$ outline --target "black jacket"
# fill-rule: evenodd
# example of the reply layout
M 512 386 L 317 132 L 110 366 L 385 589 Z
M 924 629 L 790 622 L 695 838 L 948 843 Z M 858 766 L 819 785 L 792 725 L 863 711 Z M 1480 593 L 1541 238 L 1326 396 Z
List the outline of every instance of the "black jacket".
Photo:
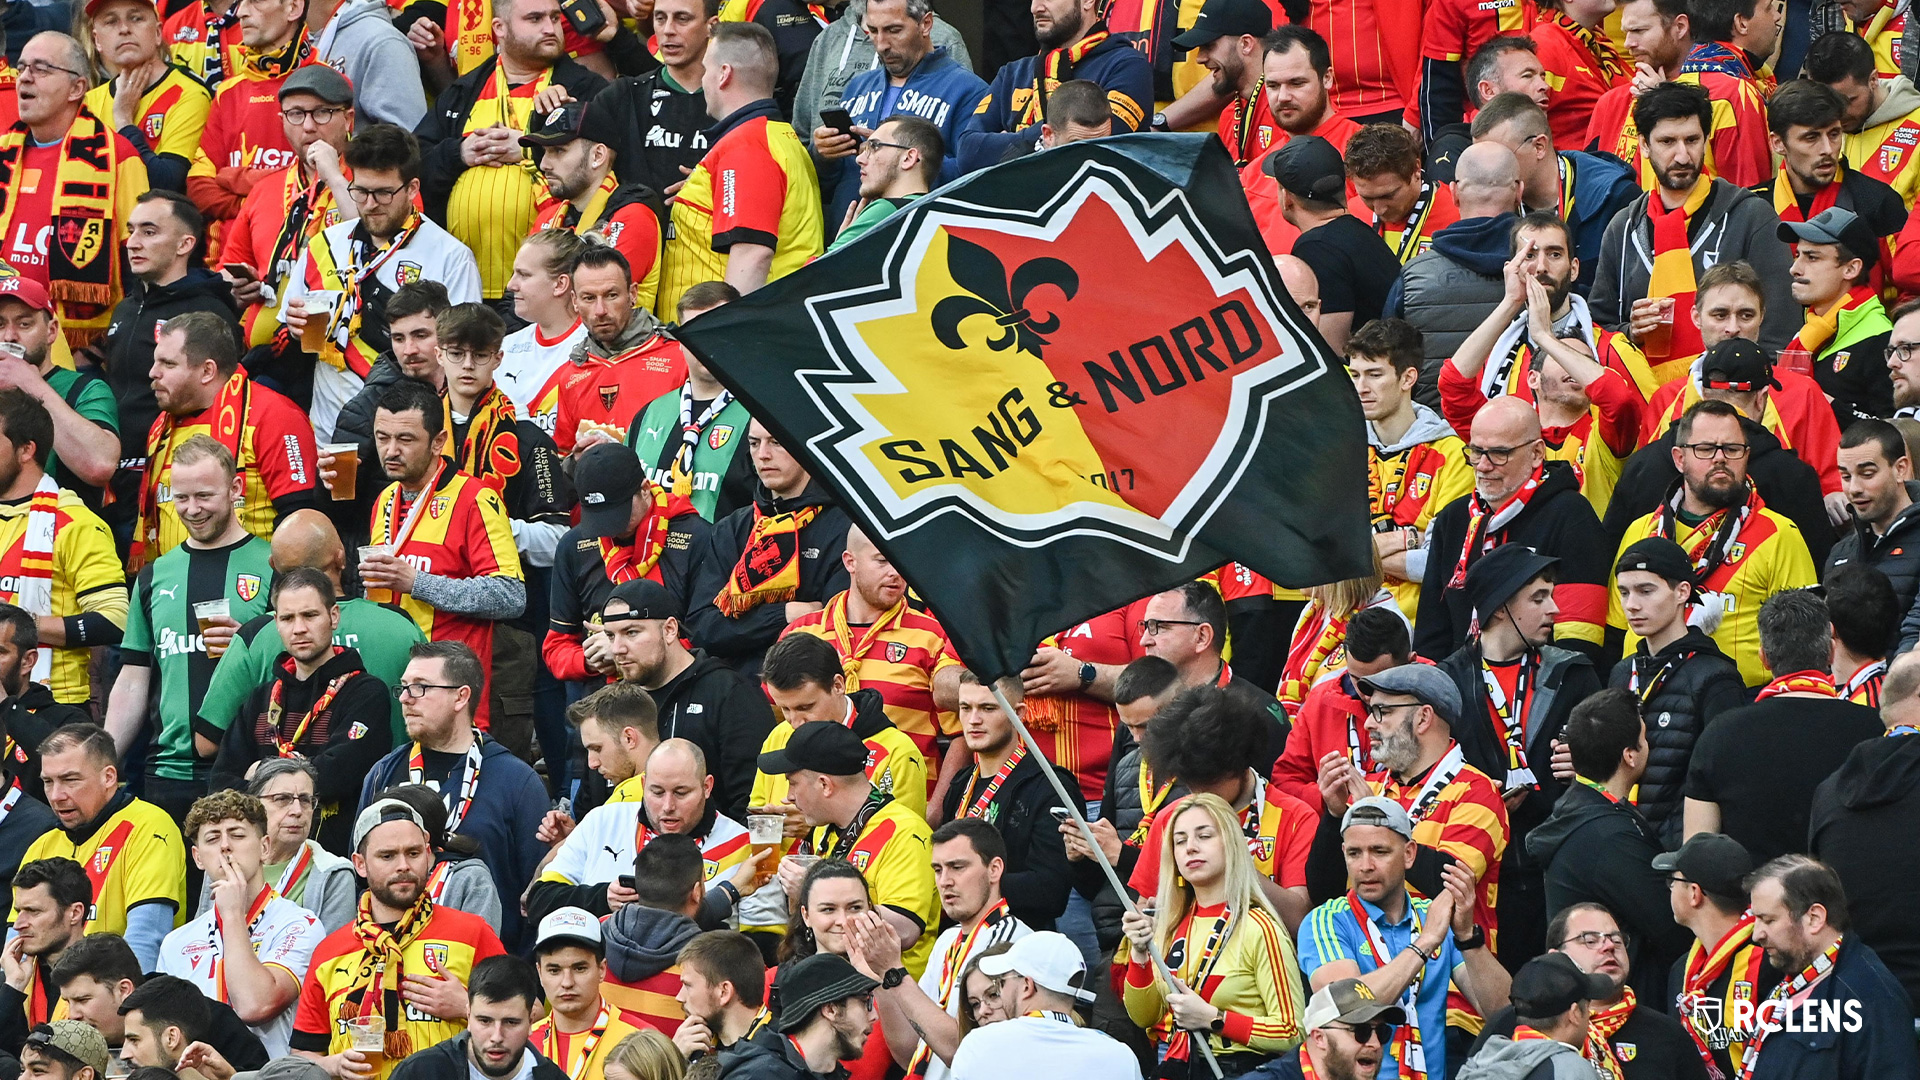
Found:
M 467 167 L 461 158 L 462 131 L 473 106 L 493 78 L 498 60 L 496 54 L 443 89 L 414 132 L 422 148 L 421 195 L 427 214 L 442 225 L 446 222 L 447 201 L 456 181 Z M 563 87 L 575 101 L 588 101 L 608 84 L 602 76 L 564 56 L 552 69 L 552 85 Z
M 1683 789 L 1694 744 L 1710 722 L 1726 710 L 1747 704 L 1746 690 L 1736 665 L 1722 652 L 1712 638 L 1696 628 L 1689 628 L 1685 635 L 1650 657 L 1644 638 L 1634 654 L 1615 666 L 1608 685 L 1625 690 L 1634 682 L 1642 694 L 1659 680 L 1661 671 L 1671 669 L 1652 696 L 1639 705 L 1649 745 L 1649 761 L 1639 784 L 1637 807 L 1657 829 L 1663 847 L 1678 848 L 1681 838 Z M 1636 667 L 1640 670 L 1637 684 L 1633 678 Z
M 1525 842 L 1530 855 L 1545 866 L 1546 911 L 1557 912 L 1577 902 L 1603 903 L 1631 940 L 1631 972 L 1636 990 L 1651 1004 L 1657 1005 L 1673 961 L 1686 953 L 1692 934 L 1672 920 L 1667 874 L 1653 869 L 1650 861 L 1664 850 L 1652 824 L 1630 803 L 1613 803 L 1602 793 L 1577 782 L 1566 789 L 1546 821 L 1534 828 Z
M 787 513 L 813 505 L 822 509 L 799 533 L 799 587 L 792 600 L 823 603 L 851 584 L 842 560 L 850 518 L 835 502 L 824 486 L 814 479 L 799 496 L 791 500 L 778 499 L 761 486 L 756 489 L 755 506 L 744 507 L 715 522 L 691 569 L 685 629 L 695 645 L 750 676 L 758 676 L 761 657 L 784 631 L 788 623 L 784 603 L 766 602 L 734 618 L 720 613 L 713 600 L 723 590 L 745 547 L 752 529 L 756 506 L 765 514 Z
M 1526 544 L 1544 555 L 1559 558 L 1557 584 L 1593 585 L 1604 592 L 1611 576 L 1614 548 L 1606 546 L 1591 504 L 1579 490 L 1578 482 L 1568 462 L 1548 461 L 1541 482 L 1526 506 L 1505 529 L 1501 542 Z M 1470 503 L 1478 495 L 1471 493 L 1447 505 L 1432 519 L 1426 584 L 1421 590 L 1413 644 L 1419 654 L 1437 662 L 1466 643 L 1472 612 L 1464 590 L 1446 587 L 1466 545 Z M 1596 655 L 1599 648 L 1571 640 L 1568 645 Z M 1478 561 L 1481 551 L 1468 552 L 1468 565 Z M 1604 612 L 1596 617 L 1604 623 Z
M 830 1073 L 815 1073 L 809 1070 L 804 1059 L 787 1038 L 781 1037 L 768 1040 L 742 1039 L 720 1052 L 717 1076 L 723 1080 L 842 1080 L 849 1075 L 848 1070 L 838 1063 Z
M 207 311 L 230 323 L 237 343 L 244 342 L 239 323 L 240 311 L 224 278 L 204 268 L 193 268 L 181 279 L 168 285 L 150 286 L 131 278 L 127 295 L 113 310 L 104 344 L 106 377 L 115 394 L 120 424 L 121 464 L 110 485 L 115 502 L 104 511 L 110 523 L 131 521 L 138 509 L 138 492 L 149 432 L 159 412 L 150 378 L 158 323 L 194 311 Z
M 1028 755 L 1019 762 L 990 802 L 984 818 L 997 829 L 1008 848 L 1001 890 L 1013 914 L 1035 930 L 1051 930 L 1065 909 L 1072 883 L 1062 835 L 1048 809 L 1060 806 L 1059 798 L 1041 770 L 1044 761 Z M 946 793 L 943 819 L 950 821 L 965 815 L 971 800 L 978 800 L 993 777 L 976 779 L 976 763 L 970 762 L 956 774 Z M 1071 772 L 1052 766 L 1080 814 L 1085 815 L 1084 799 Z
M 401 1080 L 467 1080 L 472 1073 L 469 1045 L 472 1033 L 464 1032 L 454 1038 L 416 1051 L 399 1062 L 390 1075 Z M 566 1072 L 539 1054 L 530 1041 L 523 1052 L 534 1056 L 531 1080 L 568 1080 Z
M 1898 610 L 1904 613 L 1910 610 L 1920 587 L 1920 482 L 1909 481 L 1905 485 L 1908 495 L 1916 501 L 1895 517 L 1884 535 L 1876 534 L 1867 523 L 1854 518 L 1846 532 L 1835 541 L 1823 567 L 1822 580 L 1838 567 L 1856 562 L 1877 568 L 1886 574 L 1894 589 Z M 1903 628 L 1902 639 L 1897 651 L 1904 652 L 1914 644 Z
M 1799 529 L 1816 567 L 1826 565 L 1834 533 L 1824 507 L 1818 473 L 1759 423 L 1742 418 L 1750 447 L 1746 473 L 1768 508 L 1792 521 Z M 1609 552 L 1616 552 L 1633 521 L 1655 510 L 1680 476 L 1671 459 L 1678 426 L 1671 426 L 1660 437 L 1628 457 L 1610 500 L 1603 525 Z
M 26 691 L 18 697 L 0 702 L 0 736 L 13 739 L 16 749 L 1 765 L 9 775 L 20 778 L 27 795 L 44 803 L 45 798 L 40 773 L 39 746 L 55 729 L 70 723 L 93 721 L 85 709 L 57 702 L 47 685 L 29 682 Z
M 706 654 L 696 651 L 692 664 L 659 688 L 650 691 L 658 709 L 660 738 L 685 738 L 702 747 L 715 783 L 710 800 L 722 813 L 743 820 L 756 773 L 759 748 L 777 720 L 762 689 L 740 673 Z
M 1853 933 L 1872 948 L 1906 989 L 1916 1008 L 1920 1008 L 1920 930 L 1909 916 L 1913 882 L 1912 863 L 1894 856 L 1891 839 L 1920 836 L 1920 736 L 1871 739 L 1857 745 L 1839 769 L 1820 784 L 1813 795 L 1808 851 L 1837 870 L 1846 891 Z
M 1916 1054 L 1912 1012 L 1900 985 L 1867 944 L 1849 932 L 1843 941 L 1830 973 L 1811 988 L 1796 1016 L 1818 1017 L 1839 1010 L 1843 1020 L 1858 1018 L 1857 1030 L 1836 1030 L 1837 1024 L 1817 1022 L 1787 1024 L 1768 1035 L 1753 1080 L 1860 1080 L 1864 1078 L 1920 1076 L 1920 1054 Z
M 12 809 L 0 823 L 0 880 L 11 882 L 27 850 L 41 835 L 58 826 L 58 819 L 46 804 L 23 791 Z M 5 791 L 12 783 L 12 769 L 0 770 L 0 791 Z

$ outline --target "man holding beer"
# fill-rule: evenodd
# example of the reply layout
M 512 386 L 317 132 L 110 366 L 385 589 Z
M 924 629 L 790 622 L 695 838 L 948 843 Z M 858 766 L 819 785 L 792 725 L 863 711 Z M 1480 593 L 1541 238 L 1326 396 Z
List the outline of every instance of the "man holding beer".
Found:
M 465 982 L 479 961 L 506 952 L 491 928 L 480 917 L 431 903 L 424 888 L 434 860 L 424 822 L 410 806 L 396 799 L 378 799 L 358 814 L 352 832 L 354 869 L 368 881 L 354 921 L 321 941 L 301 993 L 291 1039 L 292 1051 L 315 1062 L 338 1080 L 385 1080 L 401 1058 L 454 1038 L 465 1030 L 468 1004 Z

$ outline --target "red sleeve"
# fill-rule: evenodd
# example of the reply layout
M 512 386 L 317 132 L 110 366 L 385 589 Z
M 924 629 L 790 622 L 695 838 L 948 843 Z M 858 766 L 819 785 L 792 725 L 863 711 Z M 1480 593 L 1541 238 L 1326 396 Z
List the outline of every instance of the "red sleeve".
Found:
M 1466 59 L 1468 28 L 1457 0 L 1433 0 L 1424 14 L 1422 36 L 1422 56 L 1431 60 L 1460 62 Z
M 1598 425 L 1600 434 L 1616 457 L 1625 458 L 1638 446 L 1642 406 L 1638 394 L 1631 388 L 1631 384 L 1612 368 L 1606 368 L 1602 375 L 1586 388 L 1589 400 L 1600 409 Z
M 1285 809 L 1276 839 L 1275 880 L 1282 888 L 1307 887 L 1306 866 L 1317 828 L 1320 811 L 1280 789 L 1274 789 L 1268 797 Z
M 284 398 L 267 398 L 270 407 L 261 410 L 255 425 L 254 440 L 255 467 L 270 498 L 277 499 L 314 489 L 317 481 L 314 468 L 315 448 L 313 429 L 305 414 Z
M 1716 133 L 1713 140 L 1716 163 L 1721 177 L 1739 186 L 1750 187 L 1774 178 L 1772 155 L 1768 134 L 1768 119 L 1764 103 L 1752 86 L 1743 80 L 1726 88 L 1734 122 Z
M 661 238 L 658 218 L 643 204 L 636 203 L 619 209 L 603 227 L 616 247 L 627 259 L 631 267 L 634 282 L 643 281 L 661 255 Z
M 1642 415 L 1643 425 L 1641 436 L 1642 445 L 1652 442 L 1659 436 L 1662 419 L 1671 411 L 1676 400 L 1682 397 L 1691 377 L 1690 373 L 1675 378 L 1657 390 Z
M 327 990 L 321 979 L 314 977 L 313 973 L 323 963 L 331 960 L 337 951 L 328 940 L 324 940 L 316 950 L 308 975 L 303 979 L 294 1026 L 294 1032 L 331 1039 L 333 1032 L 333 1022 L 327 1006 Z
M 1282 755 L 1276 762 L 1269 780 L 1282 791 L 1308 805 L 1318 812 L 1324 804 L 1317 784 L 1317 766 L 1319 755 L 1312 739 L 1320 717 L 1325 710 L 1322 688 L 1330 684 L 1338 685 L 1336 679 L 1312 687 L 1304 701 Z
M 257 273 L 266 273 L 257 260 L 252 241 L 252 223 L 256 215 L 256 206 L 266 195 L 261 190 L 262 185 L 256 185 L 255 189 L 243 200 L 240 211 L 224 231 L 224 242 L 215 266 L 231 263 L 243 263 L 254 268 Z
M 581 638 L 549 629 L 542 643 L 542 658 L 554 678 L 565 681 L 583 680 L 589 677 Z
M 1438 387 L 1441 398 L 1443 416 L 1461 439 L 1469 441 L 1472 419 L 1488 400 L 1480 388 L 1478 380 L 1465 377 L 1456 367 L 1450 357 L 1443 365 L 1438 378 Z
M 1908 221 L 1899 234 L 1892 263 L 1892 282 L 1902 294 L 1920 294 L 1920 211 L 1910 215 Z
M 220 170 L 213 176 L 190 176 L 187 181 L 189 197 L 209 221 L 228 221 L 240 210 L 248 189 L 236 187 L 237 178 L 248 170 L 238 168 Z
M 712 251 L 727 252 L 735 243 L 752 243 L 775 248 L 787 189 L 787 177 L 769 151 L 766 140 L 767 121 L 761 121 L 731 134 L 711 153 L 708 165 L 715 195 L 712 222 Z
M 1139 896 L 1157 896 L 1159 885 L 1159 864 L 1160 850 L 1164 842 L 1166 815 L 1156 814 L 1146 841 L 1141 850 L 1127 885 Z
M 481 961 L 494 956 L 503 955 L 506 951 L 502 943 L 490 926 L 482 922 L 480 929 L 481 936 L 474 944 L 474 961 L 476 965 Z

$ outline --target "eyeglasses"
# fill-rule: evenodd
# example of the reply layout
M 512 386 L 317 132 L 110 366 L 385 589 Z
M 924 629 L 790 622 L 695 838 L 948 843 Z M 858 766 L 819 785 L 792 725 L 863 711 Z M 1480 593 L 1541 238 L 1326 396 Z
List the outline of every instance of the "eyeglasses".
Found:
M 402 683 L 395 687 L 396 695 L 402 699 L 415 699 L 424 697 L 428 690 L 434 689 L 457 690 L 463 688 L 459 685 L 447 684 L 434 684 L 423 682 Z
M 351 198 L 357 203 L 383 205 L 390 202 L 403 191 L 408 190 L 404 187 L 374 189 L 351 185 L 348 190 Z
M 1538 437 L 1512 447 L 1482 447 L 1467 445 L 1463 448 L 1464 457 L 1471 466 L 1477 466 L 1483 458 L 1496 467 L 1505 466 L 1515 453 L 1543 440 Z
M 1397 703 L 1381 705 L 1375 705 L 1369 704 L 1366 708 L 1366 713 L 1369 718 L 1376 721 L 1382 721 L 1393 710 L 1401 708 L 1416 708 L 1421 706 L 1420 701 L 1410 703 Z
M 302 126 L 311 118 L 317 125 L 325 125 L 348 111 L 346 107 L 330 107 L 315 109 L 296 108 L 282 109 L 281 114 L 286 122 L 297 127 Z
M 1397 1025 L 1384 1022 L 1375 1022 L 1349 1025 L 1327 1024 L 1328 1027 L 1349 1032 L 1357 1042 L 1363 1045 L 1377 1039 L 1383 1048 L 1391 1045 Z
M 287 793 L 277 793 L 269 795 L 260 796 L 263 802 L 269 803 L 280 809 L 284 810 L 296 805 L 302 808 L 310 809 L 316 804 L 317 800 L 313 794 Z
M 1145 619 L 1140 624 L 1141 630 L 1145 636 L 1156 637 L 1165 632 L 1169 627 L 1178 626 L 1196 626 L 1203 625 L 1200 621 L 1185 620 Z
M 1702 460 L 1710 460 L 1717 455 L 1723 456 L 1729 461 L 1741 460 L 1747 457 L 1751 447 L 1744 443 L 1736 444 L 1714 443 L 1703 442 L 1701 443 L 1681 444 L 1696 458 Z
M 20 73 L 30 75 L 36 78 L 46 78 L 58 72 L 78 78 L 87 77 L 82 73 L 37 59 L 20 64 L 18 69 Z
M 1626 935 L 1620 931 L 1604 932 L 1587 931 L 1570 937 L 1561 943 L 1561 947 L 1575 943 L 1589 949 L 1598 949 L 1603 943 L 1610 948 L 1625 947 Z
M 913 148 L 905 144 L 886 142 L 870 138 L 863 142 L 856 152 L 856 156 L 864 156 L 876 148 L 886 148 L 904 151 Z
M 445 361 L 457 367 L 471 367 L 476 368 L 499 359 L 500 354 L 496 352 L 484 352 L 454 349 L 442 349 L 441 353 Z
M 1885 354 L 1889 361 L 1904 364 L 1913 358 L 1915 352 L 1920 349 L 1920 342 L 1903 342 L 1899 343 L 1891 343 L 1886 347 Z

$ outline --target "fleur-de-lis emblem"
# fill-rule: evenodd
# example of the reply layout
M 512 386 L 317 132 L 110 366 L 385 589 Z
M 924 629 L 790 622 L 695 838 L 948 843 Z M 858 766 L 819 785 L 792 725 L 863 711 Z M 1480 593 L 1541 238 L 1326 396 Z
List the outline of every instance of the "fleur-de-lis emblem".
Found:
M 1009 277 L 999 257 L 985 247 L 949 234 L 948 269 L 953 281 L 972 295 L 954 295 L 938 301 L 931 314 L 931 326 L 938 340 L 949 349 L 962 350 L 969 346 L 960 329 L 970 317 L 983 315 L 992 319 L 1001 332 L 986 342 L 990 349 L 998 351 L 1013 347 L 1040 358 L 1041 348 L 1061 323 L 1057 311 L 1034 312 L 1025 305 L 1028 298 L 1041 285 L 1055 286 L 1067 300 L 1073 298 L 1079 285 L 1076 272 L 1063 261 L 1051 258 L 1031 259 L 1019 265 Z

